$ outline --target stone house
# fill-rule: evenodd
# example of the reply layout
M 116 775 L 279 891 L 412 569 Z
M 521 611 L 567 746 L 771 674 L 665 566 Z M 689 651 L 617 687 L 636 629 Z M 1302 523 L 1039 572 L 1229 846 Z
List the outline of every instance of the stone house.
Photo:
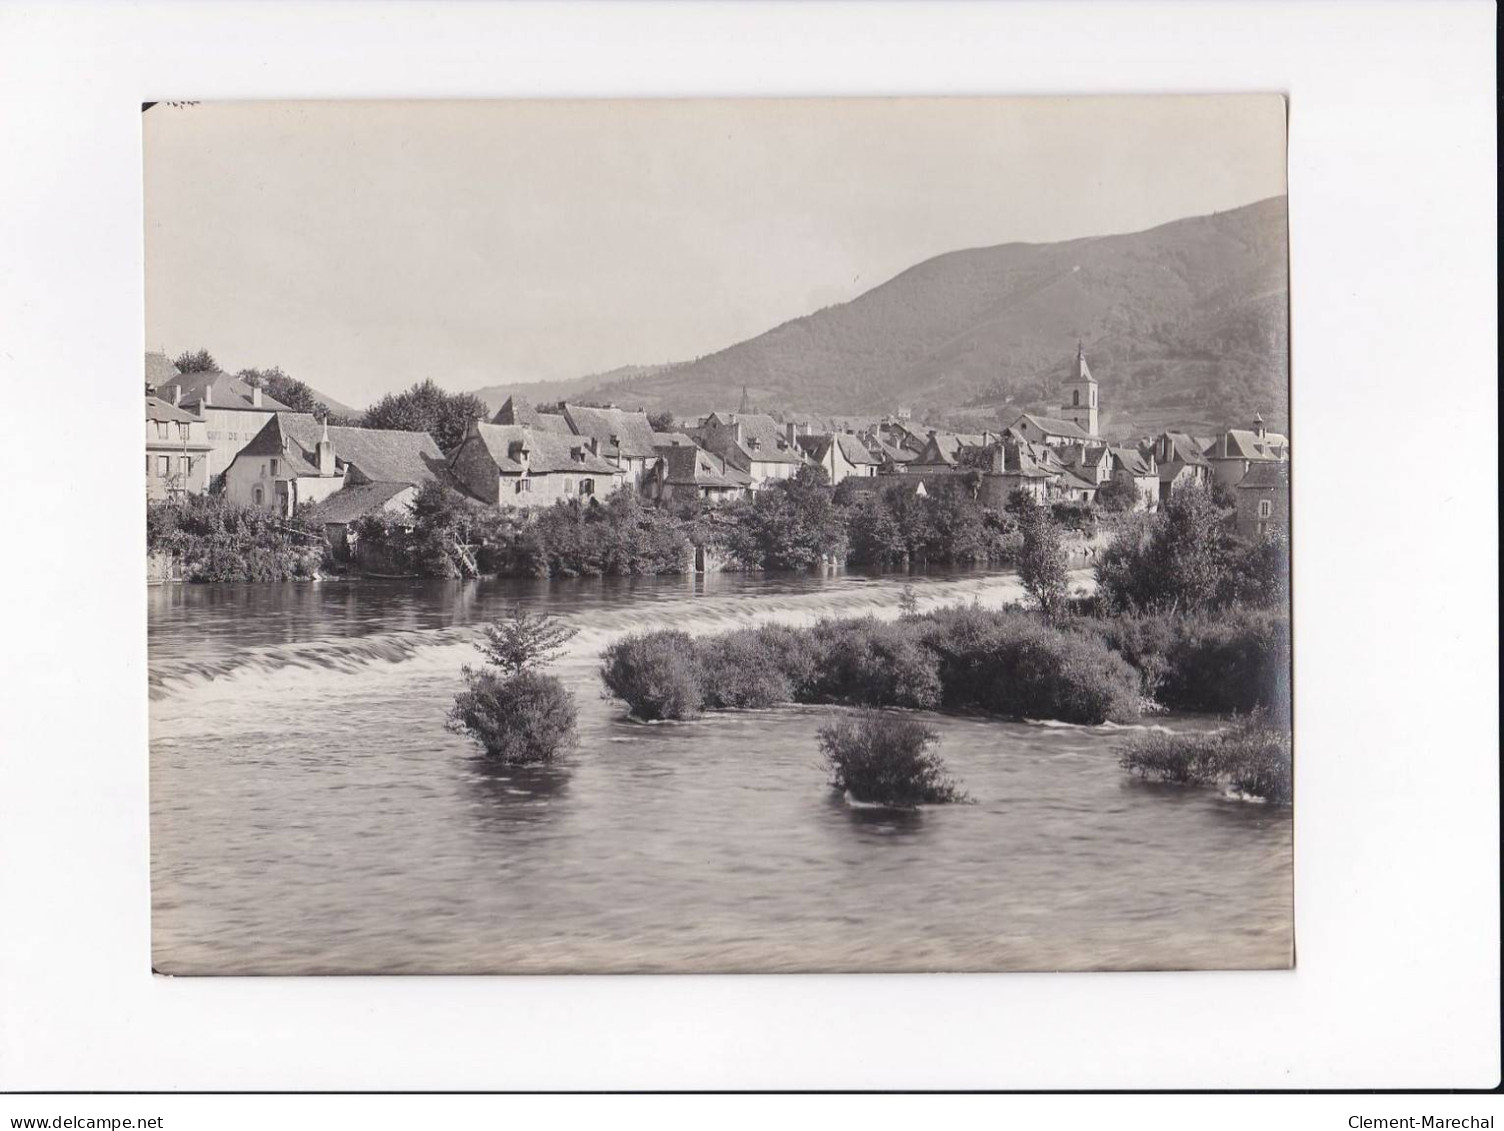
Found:
M 300 505 L 315 503 L 352 486 L 376 483 L 418 487 L 444 477 L 444 457 L 429 433 L 333 426 L 318 422 L 310 413 L 277 412 L 235 457 L 225 472 L 224 493 L 229 500 L 291 516 Z
M 592 450 L 598 457 L 619 467 L 624 474 L 624 481 L 636 489 L 640 486 L 649 468 L 657 459 L 653 430 L 645 412 L 632 412 L 611 407 L 599 408 L 565 403 L 562 415 L 574 435 L 594 442 Z
M 1246 472 L 1236 486 L 1234 493 L 1236 504 L 1236 528 L 1242 536 L 1253 539 L 1276 533 L 1288 534 L 1290 505 L 1289 490 L 1289 463 L 1275 460 L 1257 463 Z
M 1133 510 L 1157 511 L 1159 502 L 1160 482 L 1158 470 L 1153 453 L 1145 454 L 1134 448 L 1122 447 L 1108 448 L 1111 460 L 1111 480 L 1132 486 L 1138 498 Z
M 879 461 L 855 435 L 839 432 L 827 432 L 820 434 L 796 435 L 795 443 L 810 462 L 821 467 L 826 471 L 830 485 L 835 486 L 849 477 L 871 478 L 877 476 Z
M 1031 442 L 1054 447 L 1101 444 L 1101 440 L 1072 421 L 1024 413 L 1017 418 L 1007 427 Z
M 1209 487 L 1212 481 L 1212 467 L 1202 453 L 1207 444 L 1198 444 L 1195 438 L 1185 433 L 1165 432 L 1152 442 L 1152 447 L 1158 471 L 1160 505 L 1165 505 L 1176 494 L 1186 489 Z
M 163 499 L 207 492 L 209 483 L 209 456 L 213 446 L 208 442 L 205 421 L 154 396 L 145 396 L 145 434 L 146 494 L 148 499 Z
M 722 502 L 745 496 L 750 486 L 750 476 L 728 465 L 719 457 L 692 444 L 666 444 L 657 447 L 658 458 L 642 481 L 642 492 L 647 498 L 664 500 L 694 498 L 710 503 Z
M 806 461 L 796 442 L 797 424 L 782 428 L 770 415 L 753 413 L 711 413 L 691 434 L 698 444 L 724 460 L 726 464 L 749 476 L 754 492 L 770 481 L 790 479 Z
M 563 434 L 526 425 L 502 425 L 473 421 L 448 464 L 453 479 L 477 499 L 502 508 L 545 506 L 559 500 L 600 498 L 619 488 L 627 478 L 627 469 L 600 455 L 595 437 Z
M 1290 459 L 1290 444 L 1285 436 L 1268 432 L 1261 415 L 1256 415 L 1251 430 L 1229 429 L 1214 440 L 1211 446 L 1202 452 L 1209 462 L 1216 482 L 1228 487 L 1234 487 L 1257 463 L 1286 462 Z
M 211 447 L 208 472 L 211 478 L 225 472 L 238 453 L 255 438 L 275 413 L 292 411 L 288 406 L 233 376 L 219 371 L 182 373 L 156 386 L 159 398 L 200 417 L 205 422 L 207 439 Z

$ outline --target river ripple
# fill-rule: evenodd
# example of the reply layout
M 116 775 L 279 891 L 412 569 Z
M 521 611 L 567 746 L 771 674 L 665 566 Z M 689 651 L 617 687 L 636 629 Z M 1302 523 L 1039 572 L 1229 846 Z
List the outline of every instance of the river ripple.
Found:
M 724 577 L 633 581 L 166 586 L 150 593 L 153 964 L 166 973 L 445 973 L 603 971 L 940 971 L 1285 967 L 1292 958 L 1290 811 L 1131 780 L 1115 764 L 1123 730 L 933 717 L 946 761 L 977 802 L 904 814 L 849 807 L 826 786 L 813 735 L 832 709 L 793 707 L 644 727 L 601 697 L 594 657 L 606 641 L 626 631 L 663 625 L 705 631 L 770 620 L 807 623 L 823 615 L 896 615 L 903 579 L 850 576 Z M 547 769 L 495 771 L 441 725 L 462 664 L 474 660 L 473 626 L 515 600 L 571 618 L 583 631 L 559 669 L 580 700 L 580 747 Z M 923 605 L 1014 600 L 1014 579 L 971 574 L 915 580 Z M 1207 726 L 1206 720 L 1173 719 L 1171 728 Z

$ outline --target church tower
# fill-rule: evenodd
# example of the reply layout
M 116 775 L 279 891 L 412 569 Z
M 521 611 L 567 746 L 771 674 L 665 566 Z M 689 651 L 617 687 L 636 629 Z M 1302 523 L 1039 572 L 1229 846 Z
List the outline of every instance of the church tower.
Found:
M 1078 349 L 1071 376 L 1067 380 L 1064 387 L 1066 401 L 1062 410 L 1063 419 L 1073 422 L 1093 437 L 1098 436 L 1098 385 L 1091 373 L 1086 361 L 1082 345 L 1078 341 Z

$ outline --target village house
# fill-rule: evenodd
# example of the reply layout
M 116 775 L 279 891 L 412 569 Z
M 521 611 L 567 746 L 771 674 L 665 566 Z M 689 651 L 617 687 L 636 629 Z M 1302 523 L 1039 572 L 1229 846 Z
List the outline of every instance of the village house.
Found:
M 1207 444 L 1199 444 L 1193 436 L 1179 432 L 1164 432 L 1150 446 L 1154 454 L 1158 471 L 1160 505 L 1167 504 L 1173 496 L 1188 488 L 1208 488 L 1212 481 L 1211 465 L 1202 453 Z
M 1289 463 L 1281 461 L 1264 461 L 1251 467 L 1238 483 L 1234 491 L 1236 503 L 1236 528 L 1242 536 L 1252 539 L 1278 533 L 1289 534 Z
M 1158 510 L 1160 483 L 1158 470 L 1153 453 L 1145 454 L 1133 448 L 1114 447 L 1108 449 L 1111 457 L 1111 477 L 1113 481 L 1129 484 L 1134 490 L 1138 499 L 1132 509 L 1154 511 Z
M 237 454 L 254 439 L 275 413 L 292 411 L 289 407 L 236 377 L 218 371 L 181 373 L 157 385 L 156 396 L 205 420 L 207 440 L 211 447 L 208 472 L 211 478 L 226 471 Z
M 884 476 L 902 473 L 913 460 L 917 459 L 919 454 L 907 448 L 896 445 L 886 438 L 878 428 L 872 428 L 860 437 L 877 462 L 879 475 Z
M 1216 483 L 1234 488 L 1255 464 L 1288 461 L 1291 448 L 1286 437 L 1268 432 L 1261 414 L 1255 414 L 1252 430 L 1228 429 L 1202 453 L 1210 463 Z
M 231 502 L 259 507 L 289 517 L 300 505 L 318 502 L 356 485 L 379 484 L 419 487 L 442 477 L 445 463 L 441 451 L 428 433 L 331 426 L 306 413 L 275 412 L 255 437 L 237 454 L 225 472 L 224 493 Z
M 821 467 L 826 471 L 829 483 L 834 486 L 851 477 L 872 478 L 878 474 L 879 461 L 857 437 L 843 432 L 827 432 L 819 434 L 794 436 L 796 444 L 810 462 Z
M 1031 442 L 1054 447 L 1101 444 L 1101 440 L 1071 421 L 1025 413 L 1015 419 L 1008 427 Z
M 698 428 L 691 430 L 691 434 L 699 445 L 750 477 L 752 490 L 758 490 L 768 482 L 791 478 L 806 460 L 794 440 L 797 435 L 796 424 L 784 430 L 770 415 L 733 413 L 729 414 L 711 413 Z
M 200 494 L 207 491 L 209 483 L 209 455 L 213 446 L 208 442 L 204 420 L 153 396 L 145 396 L 145 428 L 146 494 L 148 499 L 177 498 L 187 494 Z
M 602 498 L 622 485 L 627 471 L 599 454 L 597 440 L 592 436 L 567 435 L 526 425 L 499 425 L 473 420 L 448 465 L 454 480 L 479 500 L 505 509 L 552 505 L 557 500 Z
M 693 444 L 668 443 L 657 447 L 657 458 L 642 482 L 642 493 L 650 499 L 665 500 L 696 498 L 708 503 L 716 503 L 743 497 L 750 487 L 750 476 L 728 465 L 719 457 Z
M 491 420 L 492 424 L 507 425 L 527 425 L 537 429 L 567 435 L 574 434 L 570 424 L 563 415 L 540 412 L 524 398 L 514 396 L 507 399 Z
M 632 412 L 611 407 L 599 408 L 565 403 L 563 407 L 563 416 L 574 435 L 595 441 L 593 451 L 601 458 L 616 465 L 623 471 L 625 482 L 635 488 L 639 487 L 650 466 L 657 458 L 654 447 L 653 430 L 645 412 Z

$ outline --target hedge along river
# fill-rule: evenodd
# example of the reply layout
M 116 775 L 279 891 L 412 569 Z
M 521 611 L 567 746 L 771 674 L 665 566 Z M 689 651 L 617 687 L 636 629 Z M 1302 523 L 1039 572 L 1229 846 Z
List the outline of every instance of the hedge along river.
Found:
M 595 657 L 611 638 L 659 626 L 706 632 L 766 621 L 808 623 L 825 616 L 897 616 L 904 583 L 913 581 L 921 609 L 959 602 L 997 606 L 1019 598 L 1017 578 L 1004 573 L 872 578 L 844 572 L 827 576 L 722 575 L 643 579 L 166 586 L 149 592 L 153 952 L 158 971 L 183 974 L 715 971 L 921 971 L 1285 967 L 1293 951 L 1290 811 L 1132 779 L 1115 764 L 1124 729 L 927 716 L 942 737 L 939 750 L 977 803 L 901 812 L 850 807 L 826 785 L 814 734 L 834 709 L 806 706 L 708 715 L 700 721 L 641 726 L 602 696 Z M 579 747 L 553 767 L 491 769 L 467 740 L 442 729 L 463 663 L 475 662 L 475 625 L 516 603 L 562 615 L 581 630 L 557 670 L 580 702 Z M 1207 726 L 1205 719 L 1159 719 L 1172 728 Z

